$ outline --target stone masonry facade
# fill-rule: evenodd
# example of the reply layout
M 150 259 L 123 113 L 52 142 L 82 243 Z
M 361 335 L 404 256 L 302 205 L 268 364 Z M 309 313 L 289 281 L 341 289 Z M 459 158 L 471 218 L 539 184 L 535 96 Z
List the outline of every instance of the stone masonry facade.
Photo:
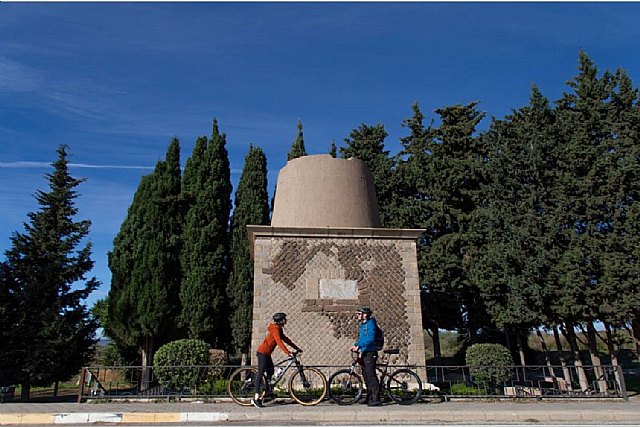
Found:
M 357 338 L 358 327 L 355 316 L 356 308 L 369 305 L 385 335 L 385 348 L 399 348 L 401 353 L 395 361 L 400 364 L 424 365 L 424 345 L 421 318 L 420 298 L 415 239 L 400 235 L 395 238 L 387 233 L 378 237 L 370 228 L 365 237 L 358 231 L 323 236 L 312 231 L 296 230 L 292 232 L 277 233 L 265 226 L 263 232 L 255 233 L 254 248 L 254 292 L 252 344 L 252 354 L 264 337 L 273 312 L 284 312 L 289 315 L 285 333 L 304 350 L 303 362 L 310 365 L 346 365 L 351 362 L 349 349 Z M 281 360 L 277 349 L 274 360 Z M 255 364 L 255 354 L 251 355 Z

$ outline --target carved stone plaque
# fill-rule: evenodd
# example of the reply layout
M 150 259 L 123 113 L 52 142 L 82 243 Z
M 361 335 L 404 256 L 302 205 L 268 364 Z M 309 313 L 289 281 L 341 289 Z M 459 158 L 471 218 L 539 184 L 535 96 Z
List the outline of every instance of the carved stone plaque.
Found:
M 323 299 L 327 298 L 334 299 L 357 299 L 357 283 L 355 280 L 335 279 L 320 279 L 320 298 Z

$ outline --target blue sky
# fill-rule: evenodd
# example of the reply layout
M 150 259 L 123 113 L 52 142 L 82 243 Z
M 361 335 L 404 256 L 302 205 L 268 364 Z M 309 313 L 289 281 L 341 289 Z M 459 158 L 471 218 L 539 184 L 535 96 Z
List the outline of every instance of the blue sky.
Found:
M 383 123 L 388 131 L 387 147 L 393 154 L 399 149 L 398 139 L 407 133 L 400 123 L 411 115 L 411 104 L 417 100 L 429 119 L 435 108 L 478 100 L 486 114 L 500 118 L 527 103 L 531 84 L 536 83 L 548 98 L 557 99 L 577 70 L 578 51 L 584 49 L 601 70 L 624 67 L 633 79 L 640 79 L 640 3 L 117 3 L 4 3 L 0 4 L 0 252 L 7 250 L 13 231 L 22 231 L 27 212 L 38 209 L 32 194 L 38 189 L 47 190 L 45 177 L 59 144 L 69 144 L 72 175 L 88 179 L 79 188 L 79 217 L 92 220 L 91 239 L 94 245 L 95 275 L 104 284 L 91 296 L 89 303 L 106 296 L 111 281 L 106 258 L 142 175 L 149 174 L 175 134 L 181 141 L 183 165 L 199 135 L 210 135 L 212 117 L 217 117 L 227 140 L 235 188 L 250 143 L 261 147 L 267 155 L 271 190 L 295 135 L 297 118 L 303 121 L 305 143 L 309 154 L 327 153 L 333 139 L 339 145 L 357 125 Z

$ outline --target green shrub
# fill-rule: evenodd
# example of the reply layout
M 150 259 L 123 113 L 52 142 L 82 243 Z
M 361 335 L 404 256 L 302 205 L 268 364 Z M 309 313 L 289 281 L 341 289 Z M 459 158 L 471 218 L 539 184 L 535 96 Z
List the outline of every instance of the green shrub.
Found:
M 474 395 L 488 395 L 486 388 L 473 387 L 462 383 L 451 384 L 450 394 L 455 395 L 467 395 L 465 396 Z
M 205 380 L 206 368 L 193 368 L 193 366 L 200 366 L 209 364 L 209 353 L 210 345 L 201 340 L 183 339 L 168 343 L 159 348 L 154 357 L 154 372 L 159 383 L 171 389 L 180 389 L 197 386 Z
M 473 380 L 478 384 L 491 386 L 495 386 L 511 379 L 511 366 L 513 366 L 513 361 L 509 350 L 505 347 L 499 344 L 475 344 L 468 348 L 466 354 L 466 363 L 469 367 Z
M 227 380 L 223 379 L 208 379 L 202 384 L 198 388 L 199 395 L 200 394 L 211 396 L 224 396 L 228 395 L 227 386 Z

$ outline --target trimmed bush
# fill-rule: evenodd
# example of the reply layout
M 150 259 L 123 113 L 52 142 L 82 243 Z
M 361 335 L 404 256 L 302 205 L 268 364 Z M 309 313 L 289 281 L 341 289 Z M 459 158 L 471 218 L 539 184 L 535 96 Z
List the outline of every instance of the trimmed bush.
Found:
M 205 379 L 207 368 L 194 368 L 191 366 L 201 366 L 209 364 L 210 352 L 210 345 L 201 340 L 183 339 L 168 343 L 159 348 L 154 357 L 155 375 L 159 383 L 171 389 L 181 389 L 194 387 L 202 383 Z
M 481 344 L 475 344 L 468 348 L 466 354 L 466 363 L 469 367 L 472 376 L 475 383 L 490 386 L 495 386 L 511 379 L 511 366 L 513 366 L 513 361 L 509 350 L 505 347 L 499 344 L 494 344 L 485 343 Z

